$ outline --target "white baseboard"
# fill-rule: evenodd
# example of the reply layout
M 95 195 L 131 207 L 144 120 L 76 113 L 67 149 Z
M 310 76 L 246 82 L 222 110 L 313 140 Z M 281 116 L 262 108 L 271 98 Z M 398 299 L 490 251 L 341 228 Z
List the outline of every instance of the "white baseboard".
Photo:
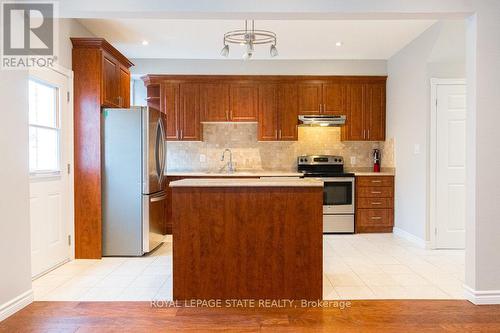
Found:
M 500 290 L 477 291 L 465 285 L 464 286 L 466 299 L 476 305 L 477 305 L 500 304 Z
M 32 289 L 31 289 L 9 301 L 1 305 L 0 306 L 0 322 L 4 320 L 18 311 L 30 304 L 34 301 L 34 297 Z
M 398 236 L 413 243 L 418 246 L 425 249 L 429 248 L 430 244 L 424 240 L 414 235 L 409 233 L 406 231 L 396 227 L 394 227 L 393 230 L 394 235 Z

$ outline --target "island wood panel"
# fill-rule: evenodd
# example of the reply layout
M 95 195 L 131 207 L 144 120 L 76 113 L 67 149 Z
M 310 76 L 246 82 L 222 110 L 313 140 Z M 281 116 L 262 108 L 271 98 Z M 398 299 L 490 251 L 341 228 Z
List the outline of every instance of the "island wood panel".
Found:
M 174 188 L 172 189 L 173 211 L 173 296 L 175 300 L 196 299 L 304 299 L 316 300 L 322 298 L 322 187 L 300 188 L 286 187 L 254 188 L 250 187 L 218 188 Z
M 97 49 L 74 48 L 73 52 L 74 92 L 74 182 L 75 200 L 74 204 L 75 220 L 75 258 L 101 258 L 102 252 L 101 242 L 102 238 L 101 223 L 101 164 L 100 141 L 101 128 L 100 124 L 101 90 L 101 51 Z

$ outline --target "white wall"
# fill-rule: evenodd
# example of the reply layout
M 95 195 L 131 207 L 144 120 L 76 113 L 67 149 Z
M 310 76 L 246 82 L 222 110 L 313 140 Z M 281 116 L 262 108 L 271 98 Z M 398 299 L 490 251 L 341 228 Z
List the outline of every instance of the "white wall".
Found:
M 395 139 L 395 166 L 397 171 L 395 205 L 395 226 L 423 240 L 429 240 L 429 231 L 427 227 L 429 200 L 429 155 L 430 93 L 430 77 L 437 77 L 445 78 L 454 77 L 465 77 L 465 23 L 461 21 L 439 22 L 432 26 L 416 39 L 388 60 L 387 111 L 387 136 Z M 415 153 L 415 145 L 419 145 L 421 153 Z M 448 43 L 449 38 L 462 42 Z
M 2 120 L 0 124 L 0 156 L 1 162 L 0 185 L 0 264 L 2 268 L 0 275 L 0 320 L 2 320 L 2 311 L 9 301 L 31 290 L 30 232 L 29 213 L 28 154 L 28 76 L 26 71 L 0 71 L 0 101 L 2 106 L 0 112 Z
M 28 131 L 28 73 L 24 71 L 10 70 L 12 71 L 0 71 L 0 97 L 2 121 L 0 123 L 0 156 L 1 160 L 0 185 L 0 264 L 2 268 L 0 276 L 0 320 L 2 320 L 2 312 L 8 304 L 27 292 L 31 291 L 31 256 L 29 204 Z M 61 66 L 71 69 L 71 43 L 68 37 L 79 36 L 93 36 L 75 20 L 64 19 L 59 22 L 59 44 L 58 61 Z M 31 299 L 29 294 L 26 299 Z
M 136 65 L 131 68 L 132 75 L 157 74 L 215 74 L 269 75 L 387 75 L 386 60 L 252 60 L 248 61 L 223 59 L 219 60 L 180 60 L 158 59 L 132 59 L 132 62 Z
M 500 132 L 497 127 L 500 122 L 500 86 L 498 82 L 500 75 L 500 40 L 497 35 L 500 30 L 500 1 L 479 1 L 477 15 L 468 21 L 468 37 L 469 46 L 467 56 L 467 80 L 470 87 L 468 91 L 467 130 L 468 139 L 467 160 L 467 205 L 466 265 L 467 271 L 465 284 L 473 290 L 470 298 L 478 302 L 492 302 L 500 305 L 500 181 L 498 174 L 500 167 Z
M 68 69 L 72 69 L 72 45 L 69 37 L 93 37 L 95 36 L 91 33 L 82 25 L 75 19 L 60 19 L 58 22 L 59 35 L 58 42 L 58 64 Z

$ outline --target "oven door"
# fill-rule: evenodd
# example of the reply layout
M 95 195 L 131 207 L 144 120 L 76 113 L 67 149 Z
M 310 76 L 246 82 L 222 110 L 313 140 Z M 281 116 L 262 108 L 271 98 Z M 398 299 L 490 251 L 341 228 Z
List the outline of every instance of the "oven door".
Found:
M 322 178 L 324 183 L 323 202 L 323 214 L 354 214 L 354 177 L 339 177 L 337 178 Z

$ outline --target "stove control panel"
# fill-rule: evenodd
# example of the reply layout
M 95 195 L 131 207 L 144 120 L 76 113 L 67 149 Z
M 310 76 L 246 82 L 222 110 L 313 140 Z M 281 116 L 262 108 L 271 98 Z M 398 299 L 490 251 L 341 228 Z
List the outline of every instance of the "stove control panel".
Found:
M 343 156 L 326 155 L 305 155 L 297 157 L 297 161 L 298 165 L 344 165 Z

